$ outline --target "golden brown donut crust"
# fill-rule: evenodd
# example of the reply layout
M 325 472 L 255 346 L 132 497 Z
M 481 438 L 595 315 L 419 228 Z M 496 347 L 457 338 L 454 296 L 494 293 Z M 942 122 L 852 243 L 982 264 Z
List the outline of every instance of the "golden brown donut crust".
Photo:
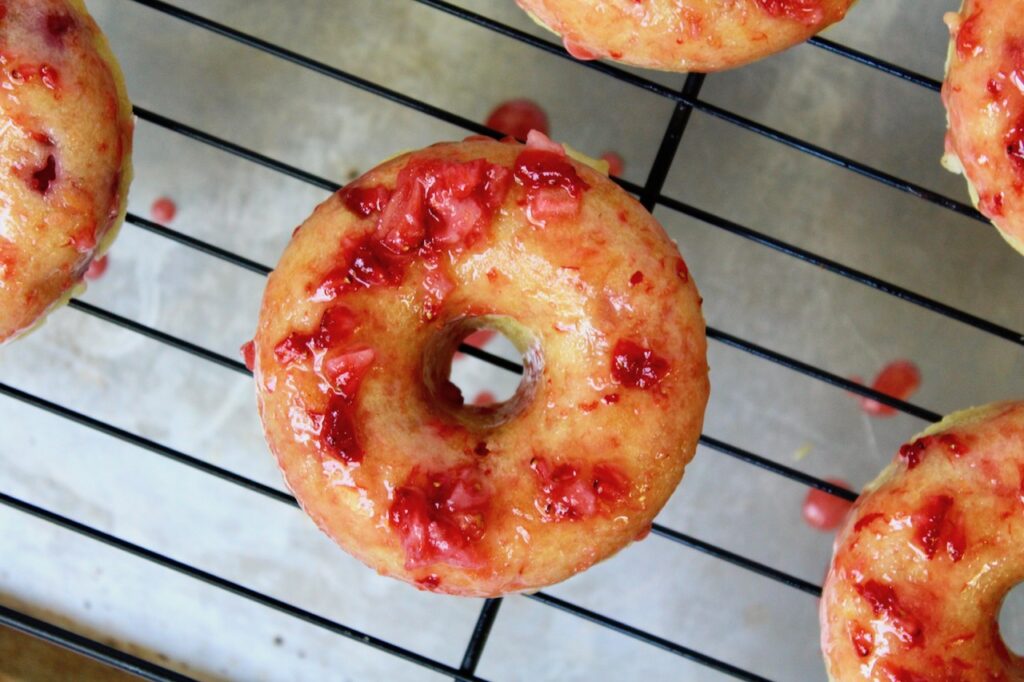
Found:
M 385 162 L 324 202 L 298 230 L 268 282 L 255 339 L 255 371 L 260 412 L 268 441 L 297 500 L 323 531 L 370 567 L 426 589 L 460 595 L 489 596 L 537 588 L 566 578 L 613 554 L 645 531 L 677 485 L 696 448 L 708 395 L 705 332 L 698 293 L 676 248 L 653 217 L 606 176 L 563 156 L 561 160 L 584 186 L 573 215 L 545 217 L 543 202 L 512 177 L 524 145 L 475 140 L 437 145 Z M 355 244 L 374 239 L 389 208 L 372 197 L 379 191 L 399 195 L 403 170 L 429 184 L 428 174 L 414 175 L 423 164 L 461 171 L 484 163 L 501 202 L 468 239 L 429 253 L 423 244 L 402 257 L 400 282 L 366 288 L 329 274 L 353 270 Z M 500 411 L 460 406 L 446 381 L 453 346 L 481 320 L 502 331 L 525 352 L 528 378 L 520 395 Z M 338 398 L 326 373 L 329 366 L 358 368 L 357 392 L 346 408 L 354 440 L 340 449 L 326 445 L 323 415 Z M 454 549 L 416 554 L 407 519 L 420 519 L 433 535 L 464 530 Z M 652 352 L 639 374 L 613 370 L 615 352 L 638 347 Z M 330 344 L 312 340 L 339 304 L 344 307 Z M 364 192 L 365 216 L 350 207 L 358 192 Z M 333 282 L 344 292 L 325 296 L 325 281 Z M 416 511 L 401 504 L 430 499 Z
M 0 6 L 0 100 L 3 125 L 0 146 L 0 343 L 35 325 L 49 309 L 70 295 L 93 258 L 109 247 L 123 216 L 131 170 L 130 166 L 133 120 L 122 76 L 104 37 L 80 0 L 5 0 Z
M 955 413 L 902 447 L 894 462 L 865 490 L 837 538 L 834 556 L 821 601 L 822 645 L 830 677 L 837 682 L 860 680 L 911 682 L 955 680 L 959 682 L 1024 679 L 1024 659 L 1009 651 L 1000 637 L 997 618 L 1002 599 L 1024 576 L 1024 402 L 1005 402 Z
M 843 18 L 854 0 L 518 0 L 518 4 L 538 21 L 562 37 L 568 50 L 575 55 L 610 59 L 631 65 L 662 70 L 712 72 L 740 66 L 796 45 Z

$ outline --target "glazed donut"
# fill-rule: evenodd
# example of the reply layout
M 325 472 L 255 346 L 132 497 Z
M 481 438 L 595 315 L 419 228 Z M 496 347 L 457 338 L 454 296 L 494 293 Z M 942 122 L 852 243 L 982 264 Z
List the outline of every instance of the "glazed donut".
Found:
M 383 163 L 326 200 L 297 231 L 267 283 L 253 349 L 259 409 L 268 443 L 298 501 L 321 529 L 354 556 L 378 571 L 430 591 L 483 597 L 534 589 L 566 578 L 607 557 L 647 531 L 695 452 L 708 395 L 705 330 L 697 290 L 678 251 L 652 216 L 607 177 L 565 155 L 563 148 L 534 131 L 527 145 L 481 139 L 439 144 Z M 522 385 L 509 401 L 485 407 L 466 405 L 449 377 L 453 353 L 462 339 L 485 327 L 503 333 L 522 352 L 525 367 Z
M 587 0 L 517 0 L 518 4 L 542 26 L 561 36 L 568 52 L 579 59 L 607 58 L 629 65 L 669 71 L 713 72 L 740 66 L 786 49 L 805 40 L 842 19 L 856 0 Z
M 1024 402 L 1004 402 L 953 414 L 901 447 L 895 461 L 865 490 L 838 536 L 821 603 L 822 645 L 829 674 L 833 681 L 963 682 L 1024 679 L 1024 658 L 1010 653 L 1000 635 L 997 617 L 1003 598 L 1024 576 Z
M 1020 0 L 965 0 L 959 14 L 947 13 L 946 20 L 952 36 L 942 97 L 948 116 L 948 130 L 943 164 L 952 172 L 965 174 L 973 201 L 978 209 L 993 222 L 1005 239 L 1017 250 L 1024 253 L 1024 3 Z
M 130 163 L 133 119 L 122 75 L 103 35 L 80 0 L 6 0 L 0 3 L 0 103 L 3 125 L 0 148 L 0 344 L 35 325 L 54 306 L 70 297 L 93 259 L 107 250 L 123 217 L 131 174 Z

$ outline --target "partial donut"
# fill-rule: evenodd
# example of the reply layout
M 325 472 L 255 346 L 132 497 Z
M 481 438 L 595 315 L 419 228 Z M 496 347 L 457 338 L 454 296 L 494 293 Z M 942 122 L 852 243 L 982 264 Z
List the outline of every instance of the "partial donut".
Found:
M 822 645 L 830 678 L 838 682 L 869 680 L 892 682 L 1024 680 L 1024 658 L 1009 652 L 999 633 L 998 614 L 1004 596 L 1024 578 L 1024 402 L 1006 402 L 954 413 L 901 448 L 894 462 L 865 490 L 836 540 L 834 556 L 821 601 Z
M 854 0 L 518 0 L 518 4 L 539 23 L 562 37 L 567 50 L 580 60 L 605 58 L 631 65 L 668 71 L 712 72 L 741 66 L 798 44 L 843 18 Z
M 697 290 L 677 249 L 651 215 L 607 177 L 567 157 L 562 147 L 533 131 L 529 146 L 478 139 L 437 145 L 387 161 L 327 199 L 297 231 L 266 286 L 253 353 L 259 407 L 267 439 L 292 491 L 318 526 L 345 549 L 376 570 L 430 591 L 486 597 L 538 588 L 566 578 L 607 557 L 644 533 L 677 485 L 695 451 L 708 395 L 705 330 Z M 448 377 L 454 351 L 462 339 L 485 327 L 503 333 L 522 353 L 526 371 L 521 385 L 510 401 L 484 407 L 467 405 Z
M 0 112 L 3 128 L 0 137 L 0 344 L 39 323 L 46 312 L 71 295 L 93 260 L 107 250 L 123 218 L 129 182 L 133 119 L 121 72 L 104 37 L 80 0 L 6 0 L 0 3 Z
M 1017 250 L 1024 253 L 1024 3 L 1020 0 L 965 0 L 959 14 L 950 12 L 945 17 L 952 36 L 942 97 L 948 116 L 948 130 L 943 163 L 949 171 L 965 174 L 972 199 L 978 209 L 993 222 L 1005 239 Z

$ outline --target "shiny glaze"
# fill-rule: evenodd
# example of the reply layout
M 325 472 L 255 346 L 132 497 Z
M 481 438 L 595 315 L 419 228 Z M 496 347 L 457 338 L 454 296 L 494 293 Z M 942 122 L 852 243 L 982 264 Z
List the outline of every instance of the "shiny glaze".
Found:
M 0 344 L 33 326 L 84 279 L 93 258 L 100 256 L 112 240 L 122 216 L 130 173 L 132 118 L 119 71 L 101 34 L 79 0 L 7 0 L 0 24 L 0 110 L 5 121 L 0 146 L 0 207 L 5 218 L 0 228 Z
M 518 4 L 540 23 L 561 36 L 566 50 L 575 58 L 583 60 L 608 58 L 628 64 L 670 71 L 716 71 L 740 66 L 795 45 L 843 18 L 854 0 L 673 0 L 592 0 L 583 4 L 577 0 L 517 0 Z
M 1024 474 L 1024 403 L 1001 403 L 955 414 L 901 448 L 895 460 L 860 497 L 838 538 L 821 603 L 822 645 L 831 680 L 932 680 L 965 682 L 1024 679 L 1024 658 L 1009 653 L 998 633 L 998 609 L 1006 593 L 1024 578 L 1024 560 L 1020 553 L 1020 539 L 1024 531 L 1024 509 L 1019 492 Z
M 945 16 L 951 35 L 951 47 L 947 73 L 942 93 L 949 120 L 944 163 L 951 171 L 965 173 L 978 209 L 989 218 L 1014 247 L 1024 253 L 1024 17 L 1017 3 L 992 0 L 967 0 L 959 14 L 950 13 Z
M 291 488 L 306 511 L 339 544 L 375 569 L 429 591 L 485 596 L 536 588 L 573 575 L 643 535 L 678 481 L 695 449 L 707 393 L 704 329 L 693 281 L 680 276 L 679 253 L 650 215 L 605 177 L 569 158 L 561 146 L 534 132 L 527 146 L 483 140 L 437 145 L 387 162 L 331 197 L 301 226 L 269 280 L 253 350 L 258 401 L 266 433 Z M 497 331 L 522 348 L 527 369 L 523 387 L 510 400 L 495 405 L 493 395 L 463 396 L 448 378 L 458 340 L 480 346 Z M 560 216 L 538 226 L 530 202 L 537 192 L 556 192 L 576 202 L 574 218 Z M 613 368 L 613 350 L 627 348 L 621 368 Z

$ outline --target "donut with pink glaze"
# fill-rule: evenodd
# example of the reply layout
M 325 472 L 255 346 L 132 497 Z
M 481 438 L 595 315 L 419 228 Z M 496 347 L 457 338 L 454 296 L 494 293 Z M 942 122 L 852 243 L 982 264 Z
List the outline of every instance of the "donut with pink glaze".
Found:
M 1024 3 L 1020 0 L 966 0 L 959 13 L 947 13 L 946 18 L 952 37 L 942 97 L 948 116 L 948 130 L 943 164 L 951 171 L 965 174 L 974 204 L 998 229 L 1003 237 L 1017 250 L 1024 253 Z
M 133 119 L 121 72 L 105 39 L 80 0 L 3 0 L 0 4 L 0 104 L 3 129 L 0 143 L 0 344 L 36 325 L 49 310 L 68 298 L 81 283 L 90 263 L 108 248 L 123 218 L 129 182 Z
M 695 451 L 708 395 L 705 330 L 697 290 L 677 249 L 651 215 L 606 176 L 567 156 L 562 147 L 533 131 L 528 145 L 479 139 L 435 145 L 383 163 L 326 200 L 297 231 L 268 282 L 251 353 L 264 432 L 293 493 L 316 524 L 347 551 L 381 573 L 436 592 L 483 597 L 536 589 L 580 572 L 645 534 L 677 484 Z M 525 368 L 520 389 L 506 402 L 482 406 L 468 404 L 448 378 L 458 342 L 483 328 L 502 332 L 521 352 Z
M 877 682 L 1007 682 L 1024 679 L 1024 658 L 1009 651 L 1001 637 L 997 618 L 1004 598 L 1024 575 L 1024 402 L 1005 402 L 955 413 L 900 448 L 894 462 L 864 491 L 836 539 L 834 555 L 820 605 L 823 650 L 830 679 L 836 682 L 869 680 Z
M 566 50 L 579 59 L 609 59 L 629 65 L 668 71 L 712 72 L 741 66 L 796 45 L 842 19 L 856 0 L 517 0 L 518 4 L 539 23 L 562 37 Z

